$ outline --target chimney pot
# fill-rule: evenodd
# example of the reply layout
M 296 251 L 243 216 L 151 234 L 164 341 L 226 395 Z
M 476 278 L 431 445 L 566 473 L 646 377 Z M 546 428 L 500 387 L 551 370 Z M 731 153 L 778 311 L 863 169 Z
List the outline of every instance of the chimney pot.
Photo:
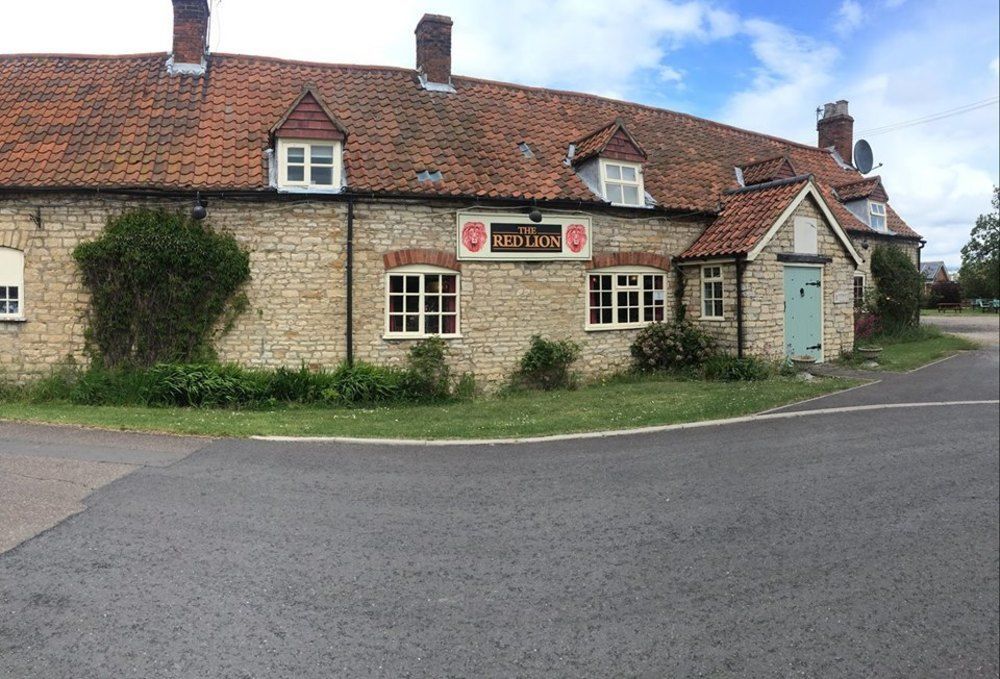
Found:
M 852 164 L 853 142 L 853 127 L 854 119 L 848 114 L 848 101 L 844 100 L 824 104 L 822 117 L 817 121 L 818 145 L 821 148 L 833 147 L 847 164 Z
M 416 42 L 416 67 L 425 85 L 429 84 L 442 85 L 447 87 L 430 89 L 450 89 L 451 81 L 451 34 L 453 22 L 450 17 L 425 13 L 415 28 Z
M 207 0 L 172 0 L 174 17 L 172 53 L 170 63 L 176 73 L 201 73 L 204 69 L 204 60 L 208 50 L 208 36 L 210 9 Z

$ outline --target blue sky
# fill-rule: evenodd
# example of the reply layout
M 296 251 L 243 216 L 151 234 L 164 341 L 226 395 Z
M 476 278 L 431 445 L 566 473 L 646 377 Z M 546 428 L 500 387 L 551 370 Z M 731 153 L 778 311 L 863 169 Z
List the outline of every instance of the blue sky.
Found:
M 857 134 L 870 140 L 892 204 L 928 241 L 923 258 L 944 260 L 953 268 L 960 263 L 959 252 L 977 215 L 989 210 L 991 186 L 1000 182 L 1000 115 L 995 102 L 966 113 L 873 135 L 865 131 L 1000 97 L 1000 11 L 996 0 L 960 2 L 925 0 L 835 0 L 831 2 L 740 2 L 720 0 L 503 0 L 368 0 L 362 3 L 321 0 L 210 0 L 214 6 L 211 49 L 334 62 L 413 66 L 413 28 L 424 11 L 453 16 L 453 67 L 457 74 L 584 91 L 666 107 L 808 143 L 815 143 L 815 108 L 827 101 L 849 99 Z M 121 53 L 169 50 L 171 17 L 170 0 L 36 0 L 7 7 L 0 28 L 0 51 Z

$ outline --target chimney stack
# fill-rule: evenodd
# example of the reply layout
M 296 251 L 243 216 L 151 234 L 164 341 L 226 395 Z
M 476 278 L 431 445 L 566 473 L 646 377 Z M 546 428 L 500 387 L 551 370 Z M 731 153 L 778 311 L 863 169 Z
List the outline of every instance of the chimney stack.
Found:
M 425 13 L 415 28 L 416 42 L 416 67 L 422 83 L 426 89 L 438 91 L 454 91 L 451 85 L 451 34 L 453 22 L 450 17 Z
M 818 147 L 823 148 L 834 147 L 846 164 L 853 164 L 853 127 L 854 119 L 848 114 L 848 101 L 839 99 L 836 103 L 826 103 L 823 108 L 822 117 L 817 121 L 818 141 Z
M 201 75 L 205 69 L 205 59 L 208 49 L 208 36 L 210 9 L 207 0 L 172 0 L 174 17 L 173 32 L 173 47 L 171 56 L 168 62 L 168 69 L 171 73 Z

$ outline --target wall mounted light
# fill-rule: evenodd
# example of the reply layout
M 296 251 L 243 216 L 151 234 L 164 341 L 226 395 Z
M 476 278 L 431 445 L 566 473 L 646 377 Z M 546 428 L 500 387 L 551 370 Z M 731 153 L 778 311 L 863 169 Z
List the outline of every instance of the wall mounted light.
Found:
M 196 197 L 195 203 L 191 210 L 191 218 L 197 221 L 200 221 L 205 219 L 207 215 L 206 203 L 200 198 L 200 191 Z
M 532 209 L 528 215 L 529 220 L 535 223 L 541 222 L 543 218 L 542 213 L 537 209 Z

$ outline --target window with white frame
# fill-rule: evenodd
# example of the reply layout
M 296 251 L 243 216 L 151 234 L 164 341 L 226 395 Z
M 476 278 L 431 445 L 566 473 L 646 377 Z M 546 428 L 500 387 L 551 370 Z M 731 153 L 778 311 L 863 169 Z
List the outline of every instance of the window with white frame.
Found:
M 341 178 L 342 149 L 340 141 L 306 141 L 279 139 L 277 152 L 279 169 L 278 175 L 280 187 L 323 190 L 335 190 L 341 187 Z
M 872 228 L 878 231 L 887 232 L 886 213 L 886 207 L 885 203 L 869 201 L 870 220 L 869 223 Z
M 459 275 L 454 271 L 437 267 L 413 265 L 390 270 L 386 275 L 386 337 L 422 337 L 431 335 L 456 336 L 459 332 Z
M 24 257 L 22 251 L 6 247 L 0 247 L 0 320 L 7 319 L 19 319 L 23 317 L 24 308 L 23 301 L 24 290 L 23 281 Z
M 865 289 L 866 277 L 862 274 L 856 274 L 853 278 L 853 303 L 855 308 L 861 308 L 864 303 Z
M 723 294 L 723 278 L 721 266 L 703 266 L 701 270 L 702 282 L 702 318 L 711 319 L 724 319 Z
M 641 168 L 640 164 L 605 160 L 601 160 L 600 165 L 605 199 L 615 205 L 632 206 L 645 206 L 645 198 Z
M 592 329 L 606 329 L 636 327 L 665 320 L 665 307 L 666 275 L 660 269 L 649 268 L 613 268 L 590 272 L 588 276 L 588 302 L 586 327 Z

